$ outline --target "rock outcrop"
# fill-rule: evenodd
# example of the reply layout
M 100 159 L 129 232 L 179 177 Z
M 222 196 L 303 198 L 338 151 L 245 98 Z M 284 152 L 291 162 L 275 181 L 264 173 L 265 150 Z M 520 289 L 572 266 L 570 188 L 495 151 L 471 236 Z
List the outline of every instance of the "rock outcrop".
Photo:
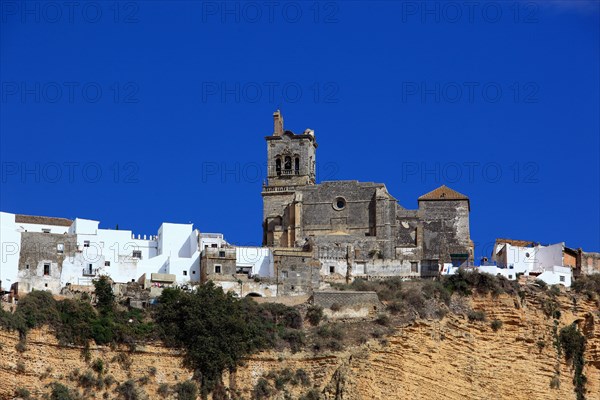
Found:
M 288 385 L 272 394 L 273 399 L 299 398 L 313 388 L 325 399 L 346 400 L 371 399 L 480 399 L 575 400 L 572 367 L 558 353 L 556 345 L 555 320 L 544 313 L 545 294 L 534 294 L 521 299 L 504 295 L 496 299 L 489 297 L 474 297 L 471 302 L 472 309 L 485 311 L 487 321 L 471 321 L 464 316 L 449 314 L 441 320 L 419 320 L 407 326 L 395 329 L 392 335 L 338 352 L 314 353 L 310 351 L 295 353 L 264 352 L 251 357 L 231 376 L 226 375 L 224 381 L 244 399 L 249 399 L 258 380 L 272 371 L 276 373 L 286 368 L 292 371 L 303 370 L 310 379 L 310 386 Z M 57 381 L 74 388 L 73 371 L 78 370 L 81 375 L 91 367 L 82 357 L 82 349 L 59 346 L 49 330 L 35 330 L 28 335 L 26 352 L 15 350 L 19 340 L 17 333 L 0 331 L 2 362 L 0 366 L 0 399 L 12 399 L 16 388 L 25 387 L 35 396 L 48 392 L 47 384 Z M 135 352 L 104 347 L 90 347 L 90 360 L 102 359 L 110 375 L 120 383 L 132 378 L 152 398 L 164 398 L 156 393 L 161 383 L 171 385 L 190 378 L 192 374 L 181 366 L 181 353 L 157 344 L 137 347 Z M 575 305 L 571 298 L 563 294 L 557 298 L 560 305 L 558 329 L 576 321 L 587 340 L 584 373 L 587 378 L 586 399 L 600 400 L 600 313 L 595 302 L 579 300 Z M 87 391 L 86 398 L 112 398 L 116 398 L 115 384 L 108 389 Z M 492 320 L 502 321 L 498 330 L 491 329 Z M 124 353 L 131 362 L 129 369 L 121 360 Z

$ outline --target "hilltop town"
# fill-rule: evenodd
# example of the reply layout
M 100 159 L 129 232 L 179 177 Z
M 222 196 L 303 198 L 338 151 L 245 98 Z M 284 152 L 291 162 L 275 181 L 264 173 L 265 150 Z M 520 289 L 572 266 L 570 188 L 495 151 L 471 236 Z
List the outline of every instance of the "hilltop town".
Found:
M 539 280 L 568 287 L 578 275 L 600 273 L 600 254 L 568 247 L 563 243 L 544 245 L 534 241 L 497 239 L 492 254 L 475 265 L 469 218 L 471 204 L 468 197 L 444 185 L 418 197 L 418 210 L 406 209 L 389 193 L 384 183 L 349 181 L 316 182 L 316 164 L 317 138 L 310 128 L 299 134 L 284 129 L 284 117 L 278 111 L 273 114 L 274 131 L 265 137 L 267 148 L 267 179 L 262 187 L 263 209 L 263 247 L 237 246 L 227 242 L 222 233 L 204 233 L 190 224 L 163 223 L 155 234 L 142 235 L 126 230 L 99 228 L 99 221 L 80 218 L 73 219 L 0 213 L 2 244 L 0 284 L 3 301 L 11 303 L 33 290 L 43 290 L 58 294 L 91 291 L 94 278 L 109 276 L 118 294 L 125 293 L 127 285 L 135 283 L 142 293 L 131 299 L 136 306 L 148 305 L 167 287 L 191 288 L 209 280 L 240 297 L 273 297 L 308 296 L 331 289 L 331 284 L 352 282 L 356 278 L 375 280 L 399 277 L 404 279 L 431 278 L 454 274 L 461 267 L 504 277 L 509 280 Z

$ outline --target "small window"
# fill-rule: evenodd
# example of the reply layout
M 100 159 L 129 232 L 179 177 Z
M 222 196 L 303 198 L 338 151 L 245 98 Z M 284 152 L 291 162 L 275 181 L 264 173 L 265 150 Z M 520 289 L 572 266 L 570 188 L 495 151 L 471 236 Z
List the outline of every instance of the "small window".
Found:
M 329 269 L 329 273 L 331 274 L 335 273 L 335 266 L 330 266 Z
M 48 285 L 49 284 L 45 283 L 45 287 L 48 287 Z
M 221 272 L 221 265 L 215 265 L 214 268 L 215 273 L 220 274 Z
M 565 276 L 559 276 L 560 283 L 561 282 L 565 282 Z
M 212 245 L 211 243 L 211 248 L 217 248 L 218 246 L 218 245 L 213 243 Z
M 418 273 L 418 262 L 410 262 L 411 268 L 411 273 Z
M 192 274 L 196 274 L 196 271 L 192 271 Z
M 282 271 L 282 277 L 283 279 L 287 279 L 288 277 L 288 271 Z
M 110 261 L 105 261 L 104 265 L 106 266 L 104 267 L 110 267 Z
M 530 257 L 530 253 L 527 252 L 525 255 L 528 259 Z
M 132 253 L 132 257 L 138 259 L 142 259 L 142 252 L 139 250 L 134 250 Z
M 513 279 L 513 275 L 508 275 L 508 279 Z
M 334 209 L 339 211 L 344 209 L 346 206 L 346 200 L 342 197 L 338 197 L 334 200 L 333 205 L 333 207 Z
M 44 275 L 46 276 L 50 275 L 50 264 L 44 264 Z
M 225 251 L 219 251 L 219 257 L 225 257 Z
M 51 233 L 51 229 L 44 228 L 43 230 L 42 228 L 42 232 L 45 233 Z
M 186 276 L 187 276 L 187 271 L 183 271 L 183 275 Z
M 84 241 L 84 247 L 90 247 L 90 241 Z
M 59 243 L 58 245 L 57 243 L 57 253 L 59 254 L 63 254 L 64 252 L 64 245 L 63 243 Z
M 30 266 L 29 264 L 26 264 L 26 268 L 27 270 L 31 267 Z

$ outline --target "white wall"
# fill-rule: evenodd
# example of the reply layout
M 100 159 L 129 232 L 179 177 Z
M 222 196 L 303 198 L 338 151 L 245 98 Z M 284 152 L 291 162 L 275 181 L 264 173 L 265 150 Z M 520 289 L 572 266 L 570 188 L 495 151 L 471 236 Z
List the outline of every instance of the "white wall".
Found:
M 1 286 L 0 290 L 10 290 L 11 285 L 17 282 L 19 257 L 21 245 L 21 235 L 15 222 L 15 214 L 0 212 L 0 276 Z
M 273 259 L 269 248 L 259 247 L 247 247 L 241 246 L 236 248 L 236 267 L 252 267 L 252 275 L 257 275 L 261 277 L 274 277 Z
M 543 273 L 538 276 L 538 279 L 542 280 L 550 285 L 561 284 L 567 287 L 571 287 L 572 275 L 571 267 L 553 266 L 547 268 Z

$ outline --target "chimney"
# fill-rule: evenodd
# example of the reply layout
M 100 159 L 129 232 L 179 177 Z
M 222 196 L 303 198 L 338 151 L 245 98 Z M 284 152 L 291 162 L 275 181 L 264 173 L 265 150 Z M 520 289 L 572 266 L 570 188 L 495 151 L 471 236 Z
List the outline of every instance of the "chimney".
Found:
M 283 118 L 279 109 L 273 114 L 274 122 L 274 131 L 273 135 L 276 136 L 282 136 L 284 131 L 283 128 Z

